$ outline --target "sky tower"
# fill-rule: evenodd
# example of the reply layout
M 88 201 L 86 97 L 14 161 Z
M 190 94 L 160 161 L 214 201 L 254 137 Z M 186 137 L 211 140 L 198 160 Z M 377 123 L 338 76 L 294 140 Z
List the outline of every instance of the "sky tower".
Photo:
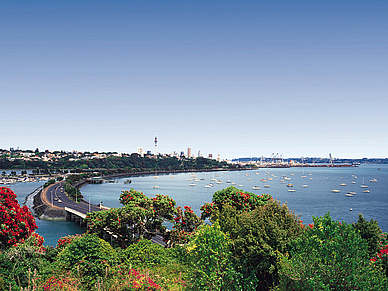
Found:
M 155 136 L 154 142 L 155 144 L 155 156 L 157 156 L 157 144 L 158 142 L 156 134 Z

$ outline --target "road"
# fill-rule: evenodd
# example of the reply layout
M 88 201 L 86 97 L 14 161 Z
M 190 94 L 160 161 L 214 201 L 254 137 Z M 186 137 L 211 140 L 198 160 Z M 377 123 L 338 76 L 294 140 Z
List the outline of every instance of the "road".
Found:
M 101 211 L 100 207 L 96 205 L 89 204 L 83 201 L 76 203 L 67 196 L 64 191 L 64 181 L 48 186 L 42 198 L 45 203 L 50 206 L 57 209 L 63 209 L 66 207 L 71 208 L 85 214 L 89 212 Z

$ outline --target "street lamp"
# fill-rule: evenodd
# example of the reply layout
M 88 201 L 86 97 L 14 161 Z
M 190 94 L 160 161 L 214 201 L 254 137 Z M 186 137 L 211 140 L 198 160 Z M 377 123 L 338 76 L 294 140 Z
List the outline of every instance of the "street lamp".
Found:
M 89 214 L 91 210 L 90 209 L 90 197 L 91 197 L 96 193 L 93 193 L 93 194 L 89 196 Z

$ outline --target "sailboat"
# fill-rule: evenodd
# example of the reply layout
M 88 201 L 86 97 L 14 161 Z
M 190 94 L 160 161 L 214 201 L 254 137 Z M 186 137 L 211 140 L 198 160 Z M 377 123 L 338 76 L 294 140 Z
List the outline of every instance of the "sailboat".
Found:
M 304 167 L 303 169 L 303 173 L 301 177 L 304 178 L 306 178 L 306 176 L 304 172 Z
M 366 188 L 369 187 L 365 184 L 364 179 L 363 177 L 363 184 L 359 186 L 362 188 Z
M 261 189 L 259 185 L 258 187 L 256 183 L 256 177 L 255 179 L 255 186 L 252 187 L 253 190 L 260 190 Z

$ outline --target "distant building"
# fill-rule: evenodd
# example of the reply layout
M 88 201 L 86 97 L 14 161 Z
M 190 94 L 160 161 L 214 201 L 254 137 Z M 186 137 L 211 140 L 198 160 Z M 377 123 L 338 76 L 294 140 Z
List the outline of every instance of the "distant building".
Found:
M 184 157 L 184 152 L 182 151 L 181 150 L 180 157 Z
M 222 161 L 221 160 L 220 154 L 218 154 L 217 159 L 218 162 Z
M 192 157 L 191 150 L 190 146 L 187 150 L 187 157 L 190 158 Z
M 212 159 L 213 157 L 212 153 L 211 155 L 210 153 L 208 156 L 209 159 Z
M 198 153 L 198 157 L 203 157 L 201 150 L 199 150 Z
M 142 158 L 144 155 L 144 148 L 138 147 L 137 150 L 137 154 L 139 154 Z
M 151 155 L 152 154 L 150 150 L 148 150 L 147 153 L 147 155 Z

